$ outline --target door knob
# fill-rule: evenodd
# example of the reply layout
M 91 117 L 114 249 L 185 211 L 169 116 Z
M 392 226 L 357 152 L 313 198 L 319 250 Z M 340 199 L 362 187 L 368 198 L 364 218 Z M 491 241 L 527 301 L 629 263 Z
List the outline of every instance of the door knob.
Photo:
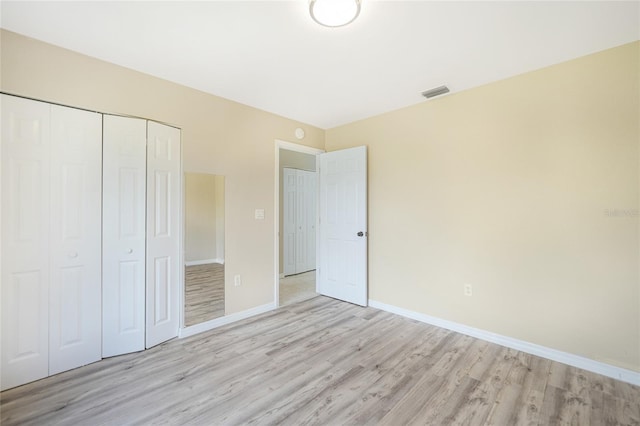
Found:
M 131 248 L 130 248 L 126 250 L 126 253 L 129 254 L 133 253 L 133 249 Z
M 361 231 L 357 233 L 357 236 L 361 237 L 364 236 L 364 233 Z

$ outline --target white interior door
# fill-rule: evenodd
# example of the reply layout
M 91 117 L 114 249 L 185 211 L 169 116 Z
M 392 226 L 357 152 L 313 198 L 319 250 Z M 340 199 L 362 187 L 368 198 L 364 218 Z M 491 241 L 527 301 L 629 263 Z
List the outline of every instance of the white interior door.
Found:
M 50 151 L 50 104 L 0 94 L 1 106 L 1 200 L 1 272 L 0 295 L 2 310 L 1 322 L 0 385 L 2 390 L 48 376 L 49 279 L 50 187 L 49 183 Z
M 320 165 L 319 175 L 320 183 L 319 254 L 320 261 L 318 290 L 321 294 L 363 306 L 367 306 L 367 167 L 366 146 L 326 153 L 319 155 Z
M 2 304 L 2 390 L 95 361 L 100 360 L 101 288 L 101 138 L 102 118 L 100 114 L 2 95 L 2 283 L 0 287 Z
M 102 143 L 102 114 L 53 105 L 51 109 L 51 216 L 50 253 L 51 265 L 49 329 L 49 375 L 75 368 L 101 359 L 101 217 Z
M 302 170 L 296 170 L 296 200 L 295 219 L 296 223 L 295 262 L 296 265 L 295 272 L 300 273 L 307 271 L 308 243 L 307 215 L 308 209 L 308 200 L 306 190 L 307 172 Z
M 316 237 L 317 207 L 317 195 L 318 197 L 316 172 L 306 172 L 307 176 L 305 184 L 306 186 L 305 195 L 307 199 L 307 218 L 306 222 L 307 232 L 307 261 L 305 271 L 310 271 L 316 269 Z
M 177 336 L 180 322 L 180 298 L 179 294 L 180 264 L 179 254 L 180 240 L 180 208 L 181 204 L 180 193 L 181 184 L 180 157 L 180 130 L 172 127 L 149 121 L 147 127 L 147 235 L 146 298 L 146 347 L 148 348 Z
M 296 273 L 296 208 L 297 186 L 297 170 L 289 168 L 283 168 L 283 261 L 283 271 L 284 275 L 291 275 Z
M 317 215 L 316 208 L 317 186 L 316 172 L 289 168 L 283 168 L 283 230 L 284 234 L 283 243 L 283 269 L 284 275 L 297 274 L 315 269 L 316 261 L 316 221 Z
M 113 356 L 143 350 L 145 346 L 145 309 L 146 175 L 146 120 L 124 117 L 105 115 L 103 130 L 103 264 L 102 357 Z

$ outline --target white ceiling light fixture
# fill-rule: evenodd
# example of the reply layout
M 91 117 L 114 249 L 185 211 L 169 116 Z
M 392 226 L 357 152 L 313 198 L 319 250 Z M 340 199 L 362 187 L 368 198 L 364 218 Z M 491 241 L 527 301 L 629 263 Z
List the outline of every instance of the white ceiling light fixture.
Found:
M 361 0 L 309 0 L 309 9 L 311 17 L 319 24 L 328 27 L 339 27 L 347 25 L 354 21 L 359 16 L 361 5 Z

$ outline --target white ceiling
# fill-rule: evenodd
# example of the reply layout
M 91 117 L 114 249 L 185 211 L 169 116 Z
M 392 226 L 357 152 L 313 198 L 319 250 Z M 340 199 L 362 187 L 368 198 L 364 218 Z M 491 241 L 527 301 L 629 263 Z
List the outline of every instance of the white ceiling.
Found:
M 614 2 L 531 2 L 387 1 L 363 0 L 361 15 L 351 26 L 331 29 L 319 26 L 308 16 L 308 0 L 275 1 L 121 2 L 39 2 L 2 0 L 0 21 L 3 28 L 111 62 L 326 129 L 399 108 L 426 101 L 420 95 L 422 91 L 444 84 L 456 92 L 640 39 L 640 1 Z

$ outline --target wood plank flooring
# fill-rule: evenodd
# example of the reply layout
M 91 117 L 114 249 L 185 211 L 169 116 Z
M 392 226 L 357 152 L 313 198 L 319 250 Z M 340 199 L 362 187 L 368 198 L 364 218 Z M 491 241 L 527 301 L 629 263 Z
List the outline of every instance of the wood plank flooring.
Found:
M 364 308 L 320 296 L 189 338 L 171 341 L 143 352 L 108 359 L 0 393 L 1 425 L 136 425 L 159 424 L 182 425 L 362 425 L 378 424 L 383 425 L 638 425 L 640 421 L 640 388 L 625 383 L 371 308 Z
M 185 325 L 188 326 L 196 324 L 220 317 L 225 315 L 224 286 L 224 265 L 216 263 L 190 266 L 185 267 Z
M 299 274 L 288 276 L 280 279 L 279 284 L 279 306 L 284 306 L 302 301 L 319 295 L 315 292 L 316 286 L 316 271 L 314 270 Z

